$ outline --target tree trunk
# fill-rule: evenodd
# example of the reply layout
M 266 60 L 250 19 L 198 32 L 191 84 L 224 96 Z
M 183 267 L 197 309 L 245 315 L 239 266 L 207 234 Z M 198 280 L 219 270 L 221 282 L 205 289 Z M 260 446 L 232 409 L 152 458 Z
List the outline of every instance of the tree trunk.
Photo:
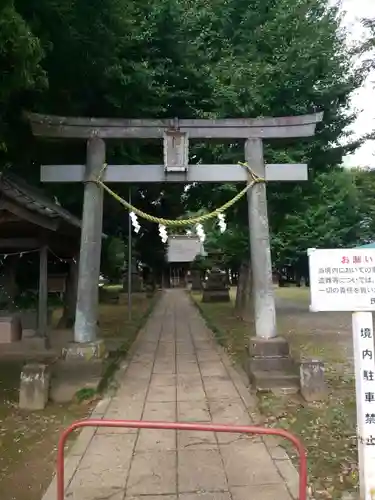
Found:
M 58 329 L 72 328 L 75 321 L 75 317 L 77 297 L 78 275 L 78 257 L 77 257 L 71 261 L 69 267 L 69 271 L 67 275 L 64 296 L 64 307 L 62 316 L 58 324 Z

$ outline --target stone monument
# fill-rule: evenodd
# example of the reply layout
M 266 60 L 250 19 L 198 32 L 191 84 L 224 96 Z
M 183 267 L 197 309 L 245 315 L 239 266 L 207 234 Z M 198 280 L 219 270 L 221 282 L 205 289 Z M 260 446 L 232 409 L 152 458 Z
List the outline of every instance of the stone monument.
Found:
M 202 302 L 230 302 L 229 286 L 226 274 L 217 267 L 216 266 L 212 268 L 207 280 L 204 286 L 203 293 Z
M 131 267 L 131 291 L 132 293 L 137 292 L 141 292 L 142 290 L 142 281 L 136 264 L 133 260 Z M 123 291 L 126 292 L 128 291 L 128 269 L 126 268 L 123 274 Z
M 195 269 L 191 271 L 191 290 L 194 291 L 202 291 L 202 279 L 200 270 L 197 270 Z

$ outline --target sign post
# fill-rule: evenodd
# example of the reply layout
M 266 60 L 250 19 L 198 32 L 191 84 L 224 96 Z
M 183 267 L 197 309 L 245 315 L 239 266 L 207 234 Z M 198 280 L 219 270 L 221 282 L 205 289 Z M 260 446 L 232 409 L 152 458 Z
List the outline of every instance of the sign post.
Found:
M 310 249 L 308 252 L 310 273 L 311 311 L 345 311 L 352 312 L 352 323 L 357 416 L 357 431 L 359 463 L 360 498 L 364 500 L 373 500 L 375 496 L 375 369 L 374 334 L 372 312 L 375 308 L 375 250 L 367 249 L 334 249 L 324 250 Z

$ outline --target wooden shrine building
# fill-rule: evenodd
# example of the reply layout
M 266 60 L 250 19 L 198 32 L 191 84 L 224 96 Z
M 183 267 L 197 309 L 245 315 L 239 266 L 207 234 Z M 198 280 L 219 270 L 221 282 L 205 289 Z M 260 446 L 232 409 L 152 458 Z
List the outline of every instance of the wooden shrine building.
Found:
M 20 258 L 39 253 L 39 277 L 33 278 L 33 288 L 38 290 L 37 334 L 46 337 L 48 321 L 48 295 L 49 289 L 53 291 L 63 290 L 66 296 L 64 314 L 74 314 L 75 310 L 77 274 L 77 263 L 80 245 L 81 221 L 44 195 L 42 191 L 26 183 L 21 179 L 11 175 L 0 173 L 0 254 L 2 289 L 11 304 L 17 289 L 16 276 Z M 59 276 L 48 276 L 48 260 L 65 263 L 64 273 Z

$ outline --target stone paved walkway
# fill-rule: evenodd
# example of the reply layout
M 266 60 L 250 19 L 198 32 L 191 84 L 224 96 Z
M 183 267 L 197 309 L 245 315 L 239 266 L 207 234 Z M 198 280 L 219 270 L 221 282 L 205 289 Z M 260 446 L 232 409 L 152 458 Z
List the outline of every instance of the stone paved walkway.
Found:
M 291 500 L 297 493 L 298 475 L 285 453 L 272 438 L 246 437 L 242 435 L 148 430 L 92 429 L 86 428 L 81 432 L 66 461 L 66 500 L 123 500 L 131 498 L 139 500 L 196 500 Z M 232 368 L 227 356 L 216 345 L 211 333 L 183 291 L 174 290 L 165 292 L 137 340 L 129 357 L 120 371 L 120 385 L 115 397 L 103 400 L 94 412 L 93 418 L 181 421 L 193 421 L 238 424 L 252 424 L 255 411 L 255 401 L 246 387 L 240 374 Z M 43 499 L 56 500 L 55 479 Z

